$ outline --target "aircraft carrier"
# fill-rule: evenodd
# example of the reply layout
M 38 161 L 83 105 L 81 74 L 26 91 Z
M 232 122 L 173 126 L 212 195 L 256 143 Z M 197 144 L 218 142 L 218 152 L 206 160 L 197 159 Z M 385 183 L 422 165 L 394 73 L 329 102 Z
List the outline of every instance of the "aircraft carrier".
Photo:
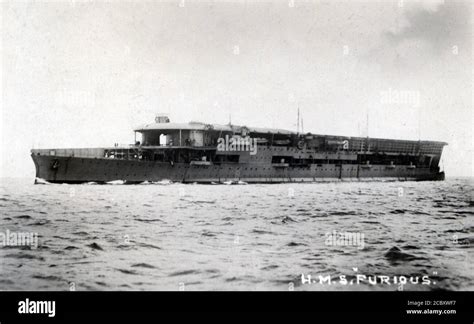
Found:
M 263 183 L 341 181 L 371 181 L 444 180 L 444 172 L 440 171 L 439 165 L 443 147 L 448 143 L 432 141 L 418 141 L 325 135 L 277 129 L 249 127 L 245 126 L 208 124 L 199 122 L 181 123 L 171 123 L 167 116 L 157 116 L 155 122 L 135 129 L 135 140 L 133 144 L 98 148 L 32 149 L 31 154 L 36 170 L 36 182 L 46 181 L 53 183 L 83 183 L 92 182 L 100 184 L 114 182 L 129 184 L 165 181 L 189 183 Z M 137 135 L 141 135 L 141 139 L 137 141 Z

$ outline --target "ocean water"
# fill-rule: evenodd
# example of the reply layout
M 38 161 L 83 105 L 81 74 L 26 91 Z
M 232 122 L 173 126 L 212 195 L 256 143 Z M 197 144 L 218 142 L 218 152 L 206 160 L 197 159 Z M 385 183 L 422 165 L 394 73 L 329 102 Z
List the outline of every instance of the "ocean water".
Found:
M 0 290 L 360 290 L 474 290 L 474 271 L 472 259 L 474 250 L 473 179 L 447 179 L 443 182 L 357 182 L 298 184 L 217 185 L 167 184 L 132 185 L 33 185 L 33 179 L 0 179 Z M 32 233 L 31 242 L 18 240 L 21 233 Z M 380 276 L 389 276 L 388 282 L 382 280 Z

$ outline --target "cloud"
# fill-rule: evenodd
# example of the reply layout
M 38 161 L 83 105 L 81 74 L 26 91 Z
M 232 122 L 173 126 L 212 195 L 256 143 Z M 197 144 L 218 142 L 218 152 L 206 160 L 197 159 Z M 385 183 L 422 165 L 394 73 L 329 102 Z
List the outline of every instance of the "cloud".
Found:
M 450 60 L 454 64 L 453 60 L 457 58 L 458 64 L 464 63 L 471 64 L 472 30 L 471 15 L 472 11 L 471 4 L 467 2 L 413 1 L 404 0 L 402 7 L 393 3 L 384 13 L 385 22 L 367 50 L 361 54 L 360 58 L 369 65 L 377 67 L 381 73 L 388 77 L 395 74 L 406 76 L 416 74 L 430 73 L 430 66 L 438 66 L 439 70 L 444 70 L 446 60 Z
M 386 38 L 395 45 L 402 44 L 408 40 L 416 40 L 428 44 L 433 54 L 441 53 L 449 49 L 454 45 L 460 45 L 469 44 L 471 41 L 470 35 L 472 35 L 470 22 L 471 8 L 469 3 L 458 2 L 424 1 L 422 2 L 411 2 L 407 5 L 401 8 L 401 14 L 399 28 L 393 28 L 385 33 Z

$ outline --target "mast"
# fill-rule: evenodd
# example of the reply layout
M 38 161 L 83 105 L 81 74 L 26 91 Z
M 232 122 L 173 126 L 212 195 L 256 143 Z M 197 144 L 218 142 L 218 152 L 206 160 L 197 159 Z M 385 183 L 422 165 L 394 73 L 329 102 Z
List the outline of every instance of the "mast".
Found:
M 297 114 L 297 134 L 299 134 L 300 117 L 300 115 L 299 105 L 298 103 Z
M 367 133 L 366 144 L 366 152 L 370 152 L 369 134 L 369 108 L 367 105 L 366 118 L 366 129 Z
M 301 131 L 304 135 L 304 131 L 303 118 L 301 114 L 301 116 Z
M 367 140 L 369 137 L 369 111 L 367 107 L 366 118 L 366 124 Z
M 419 105 L 418 110 L 418 141 L 421 141 L 421 108 Z

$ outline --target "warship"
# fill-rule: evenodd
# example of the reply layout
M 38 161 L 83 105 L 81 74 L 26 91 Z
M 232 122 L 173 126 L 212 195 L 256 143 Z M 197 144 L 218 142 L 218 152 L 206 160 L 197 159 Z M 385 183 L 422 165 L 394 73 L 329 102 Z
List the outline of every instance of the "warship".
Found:
M 198 122 L 174 123 L 165 115 L 158 115 L 153 123 L 136 128 L 134 144 L 97 148 L 32 149 L 31 154 L 36 170 L 36 184 L 44 181 L 52 183 L 121 183 L 130 184 L 159 182 L 166 181 L 188 183 L 206 183 L 210 184 L 307 182 L 330 181 L 405 181 L 444 180 L 444 172 L 440 171 L 440 160 L 445 142 L 323 135 L 278 129 L 212 124 Z

